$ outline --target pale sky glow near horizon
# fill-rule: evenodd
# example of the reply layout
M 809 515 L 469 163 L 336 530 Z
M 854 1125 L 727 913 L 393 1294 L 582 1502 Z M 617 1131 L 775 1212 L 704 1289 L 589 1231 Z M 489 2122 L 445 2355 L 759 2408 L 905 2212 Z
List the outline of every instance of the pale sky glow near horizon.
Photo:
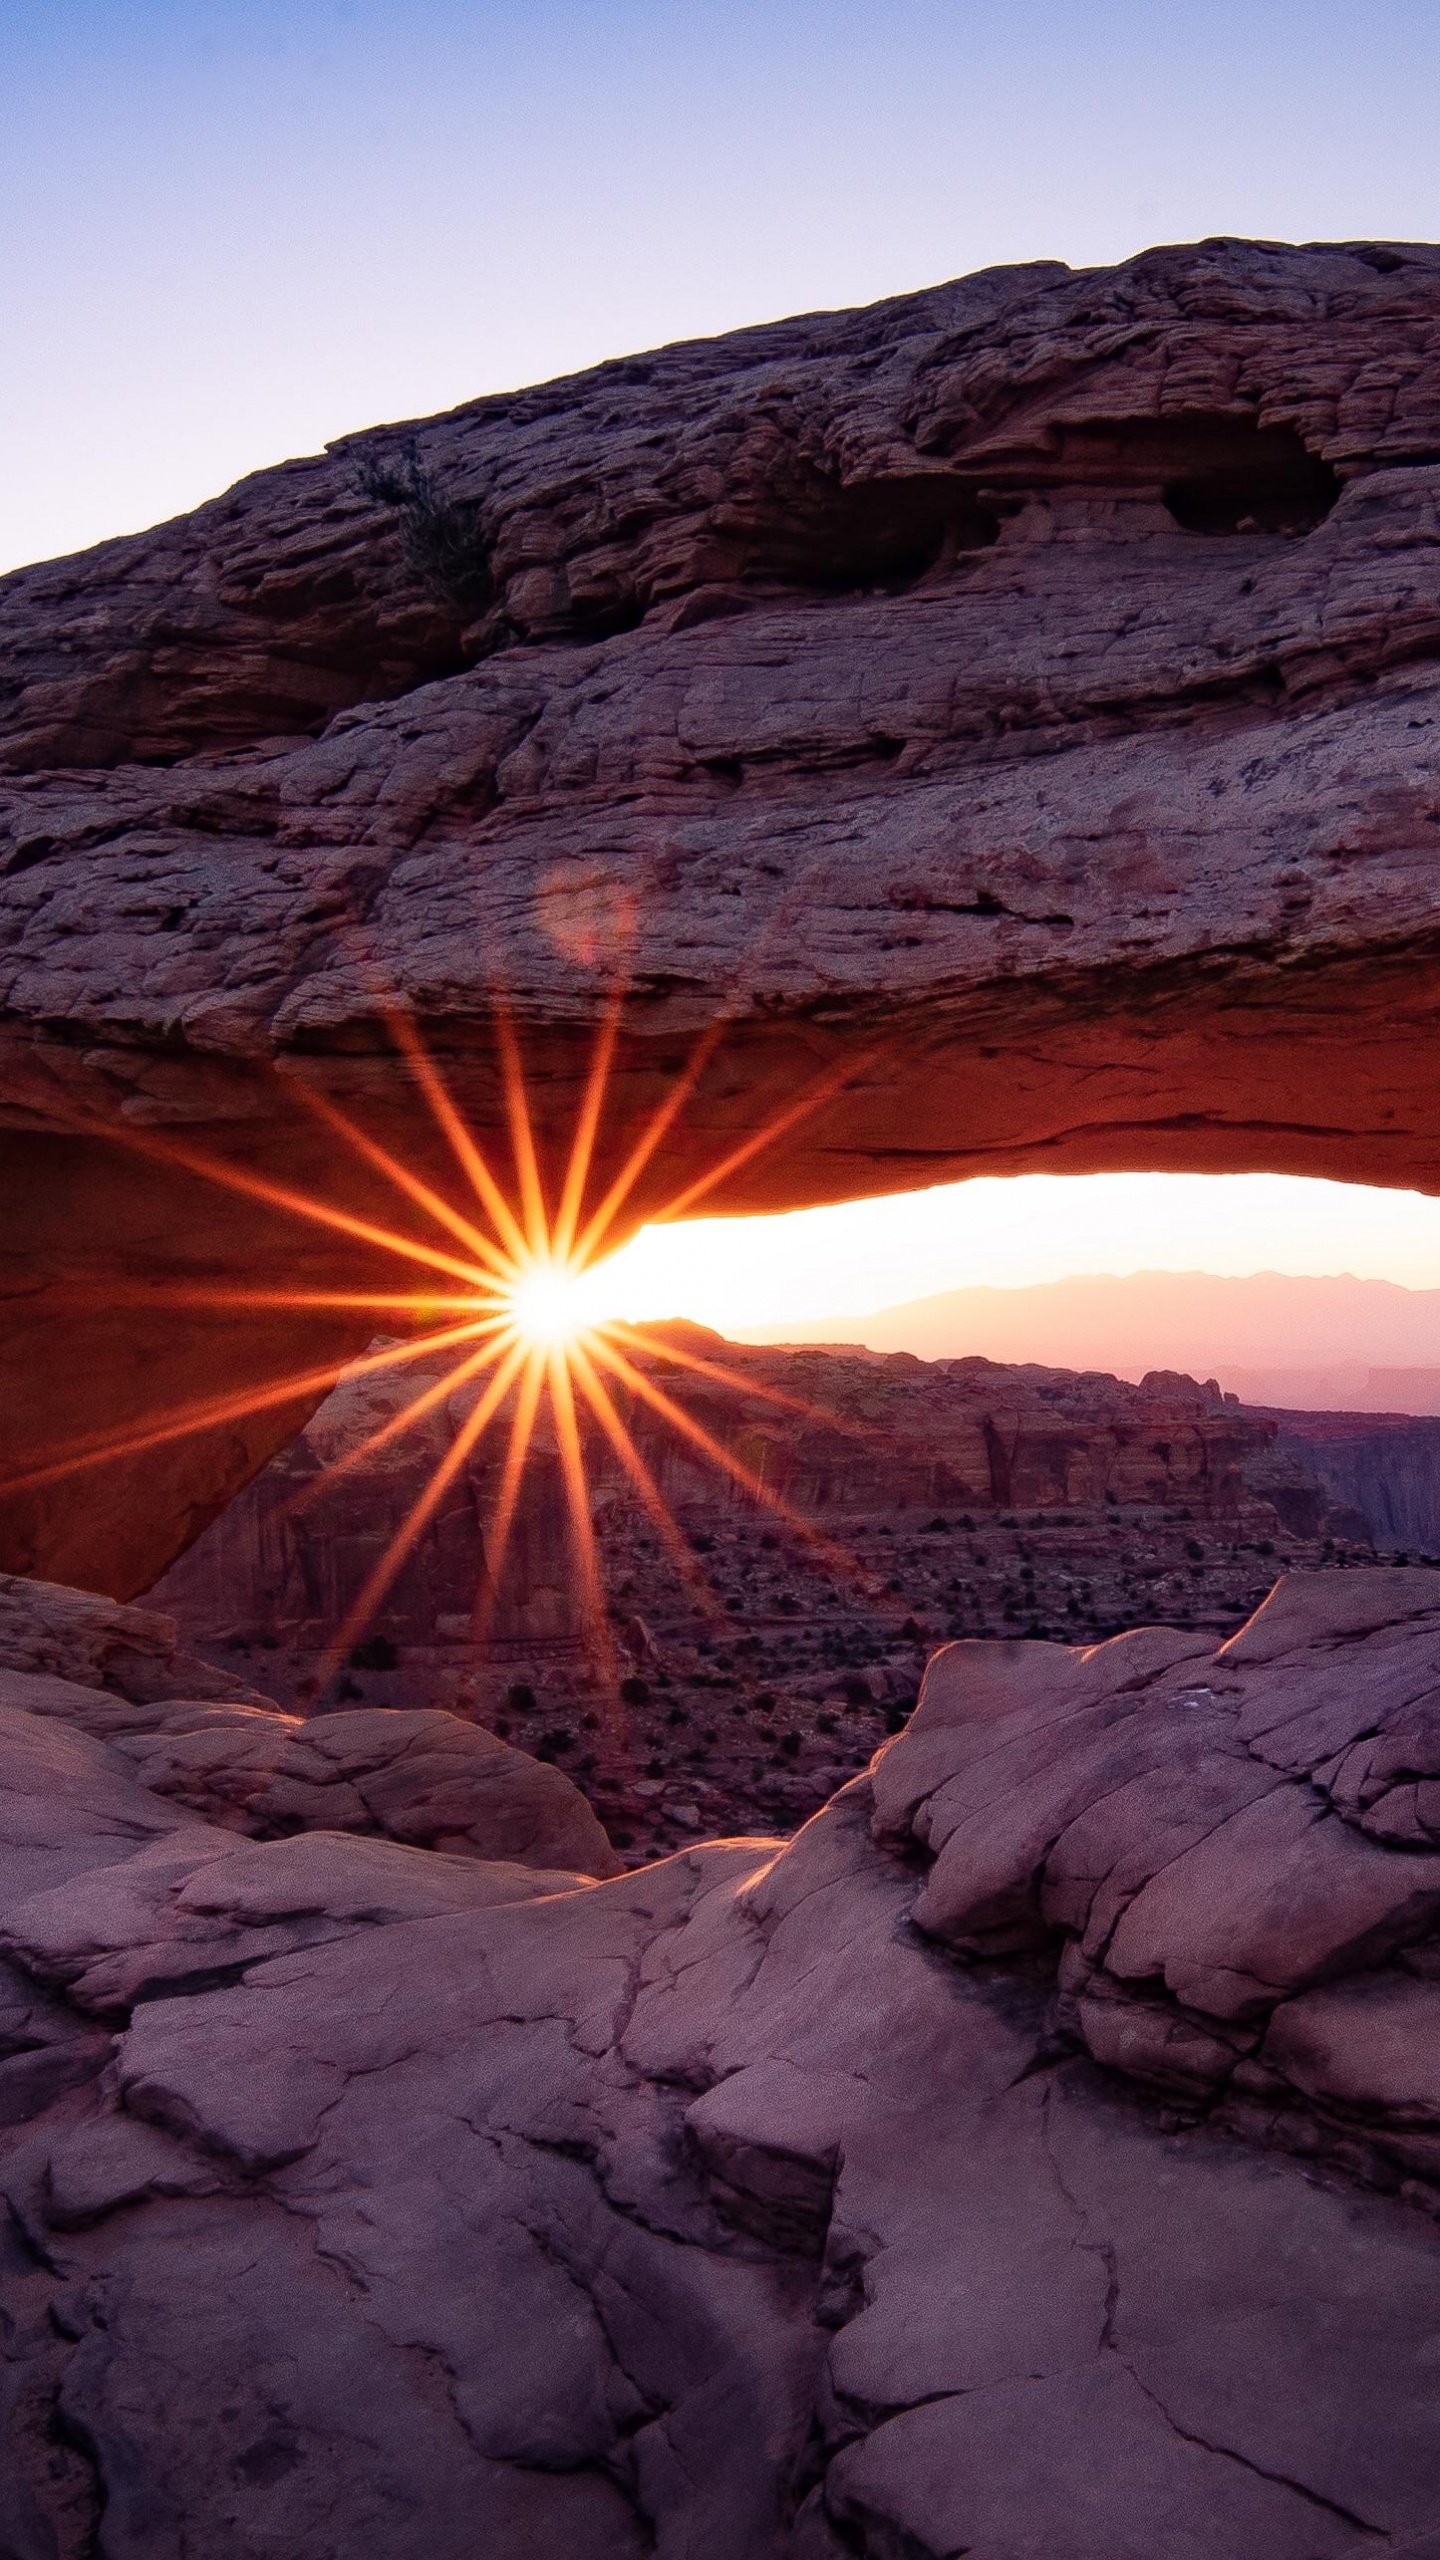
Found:
M 1112 1174 L 981 1179 L 893 1198 L 745 1220 L 702 1220 L 643 1230 L 584 1284 L 586 1314 L 639 1320 L 683 1315 L 725 1333 L 827 1317 L 864 1316 L 900 1302 L 973 1285 L 1018 1288 L 1079 1274 L 1203 1270 L 1229 1277 L 1269 1271 L 1389 1280 L 1410 1289 L 1440 1289 L 1440 1199 L 1300 1177 Z
M 1080 267 L 1215 233 L 1283 240 L 1434 237 L 1440 8 L 1422 0 L 1008 0 L 677 0 L 149 0 L 9 0 L 0 18 L 0 337 L 9 359 L 0 418 L 0 570 L 78 549 L 193 507 L 246 473 L 380 421 L 408 418 L 665 342 L 913 290 L 985 265 L 1053 258 Z M 859 1312 L 978 1281 L 1010 1286 L 1095 1268 L 1341 1271 L 1440 1286 L 1440 1204 L 1273 1177 L 1035 1176 L 717 1229 L 713 1221 L 638 1238 L 605 1282 L 633 1314 L 685 1312 L 722 1328 Z

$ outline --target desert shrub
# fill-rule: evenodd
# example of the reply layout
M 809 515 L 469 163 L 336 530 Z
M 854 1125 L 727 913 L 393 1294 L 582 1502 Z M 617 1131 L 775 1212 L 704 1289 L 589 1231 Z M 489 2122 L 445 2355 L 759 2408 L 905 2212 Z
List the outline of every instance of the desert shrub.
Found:
M 363 497 L 390 508 L 398 519 L 402 558 L 417 582 L 438 601 L 471 613 L 480 610 L 493 599 L 494 583 L 489 552 L 475 501 L 448 498 L 431 468 L 421 460 L 416 440 L 410 437 L 390 459 L 366 453 L 356 463 L 356 483 Z

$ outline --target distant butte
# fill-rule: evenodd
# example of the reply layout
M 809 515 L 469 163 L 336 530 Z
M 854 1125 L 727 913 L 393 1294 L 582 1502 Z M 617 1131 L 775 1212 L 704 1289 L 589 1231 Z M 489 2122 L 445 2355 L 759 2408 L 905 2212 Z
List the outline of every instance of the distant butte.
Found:
M 1268 1168 L 1427 1187 L 1437 1180 L 1440 770 L 1440 248 L 1208 241 L 1087 273 L 1047 264 L 992 271 L 866 311 L 818 315 L 627 360 L 262 472 L 194 515 L 0 584 L 0 1099 L 4 1105 L 0 1376 L 10 1447 L 35 1465 L 78 1433 L 359 1347 L 354 1321 L 322 1310 L 181 1323 L 146 1290 L 175 1282 L 386 1286 L 392 1266 L 111 1140 L 163 1132 L 375 1212 L 390 1196 L 298 1103 L 301 1087 L 343 1103 L 432 1176 L 444 1155 L 383 1028 L 393 1006 L 421 1025 L 481 1133 L 499 1128 L 492 1006 L 503 995 L 520 1030 L 546 1148 L 567 1137 L 598 1018 L 618 975 L 629 990 L 597 1171 L 605 1178 L 712 1026 L 725 1031 L 627 1205 L 636 1219 L 710 1172 L 776 1112 L 812 1103 L 707 1194 L 710 1209 L 773 1208 L 1019 1168 Z M 292 1404 L 3 1504 L 0 1562 L 123 1595 L 143 1591 L 314 1404 Z

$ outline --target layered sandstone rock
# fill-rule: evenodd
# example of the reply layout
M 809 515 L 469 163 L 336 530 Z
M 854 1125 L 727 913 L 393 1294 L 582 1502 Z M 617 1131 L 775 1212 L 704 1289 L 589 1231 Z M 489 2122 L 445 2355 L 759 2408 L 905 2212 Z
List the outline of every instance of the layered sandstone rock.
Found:
M 5 2544 L 22 2558 L 156 2560 L 221 2546 L 243 2560 L 462 2559 L 480 2546 L 543 2560 L 825 2560 L 1063 2552 L 1066 2559 L 1339 2560 L 1380 2545 L 1421 2555 L 1440 2540 L 1440 2437 L 1434 2393 L 1440 2113 L 1433 2058 L 1440 1861 L 1429 1701 L 1440 1644 L 1440 1574 L 1292 1577 L 1235 1640 L 1143 1630 L 1094 1649 L 960 1644 L 937 1656 L 913 1723 L 792 1842 L 710 1842 L 643 1874 L 590 1884 L 332 1834 L 254 1843 L 160 1800 L 75 1716 L 4 1710 L 0 2109 L 10 2230 L 1 2332 L 10 2458 L 0 2478 Z
M 839 1348 L 817 1352 L 737 1346 L 696 1325 L 652 1326 L 632 1355 L 643 1374 L 776 1499 L 775 1510 L 622 1383 L 613 1399 L 649 1475 L 690 1534 L 747 1520 L 757 1542 L 787 1511 L 824 1533 L 862 1539 L 881 1525 L 904 1532 L 942 1508 L 989 1527 L 1009 1512 L 1068 1512 L 1076 1557 L 1097 1549 L 1112 1511 L 1133 1530 L 1140 1514 L 1255 1538 L 1283 1532 L 1309 1542 L 1334 1529 L 1364 1538 L 1364 1517 L 1335 1503 L 1300 1461 L 1277 1454 L 1275 1421 L 1241 1413 L 1212 1384 L 1155 1372 L 1139 1386 L 1105 1376 L 965 1359 L 939 1362 Z M 474 1380 L 455 1389 L 373 1452 L 366 1446 L 447 1369 L 440 1361 L 346 1377 L 297 1436 L 156 1587 L 153 1597 L 205 1648 L 232 1632 L 268 1650 L 271 1638 L 319 1653 L 342 1622 L 390 1539 L 450 1453 L 482 1390 Z M 583 1636 L 567 1510 L 550 1432 L 542 1421 L 497 1590 L 488 1588 L 484 1526 L 501 1478 L 502 1435 L 479 1441 L 403 1562 L 374 1623 L 391 1648 L 465 1637 L 476 1623 L 499 1653 Z M 608 1549 L 620 1531 L 653 1531 L 611 1441 L 581 1412 L 585 1468 L 596 1529 Z M 648 1620 L 659 1594 L 647 1588 L 634 1605 Z
M 1097 2059 L 1247 2130 L 1388 2181 L 1440 2180 L 1440 2091 L 1433 2074 L 1440 1954 L 1440 1573 L 1375 1568 L 1284 1580 L 1245 1628 L 1217 1649 L 1180 1630 L 1141 1630 L 1084 1654 L 1030 1646 L 959 1645 L 936 1658 L 906 1738 L 875 1769 L 877 1836 L 922 1842 L 933 1863 L 913 1915 L 925 1933 L 978 1954 L 1060 1944 L 1061 2017 Z
M 392 1260 L 113 1141 L 166 1131 L 375 1217 L 398 1209 L 379 1176 L 301 1108 L 302 1089 L 348 1102 L 417 1169 L 456 1178 L 384 1027 L 394 1006 L 423 1027 L 483 1135 L 502 1130 L 492 1013 L 498 993 L 522 1028 L 543 1152 L 553 1164 L 569 1138 L 596 1022 L 618 982 L 627 997 L 596 1181 L 607 1178 L 706 1034 L 723 1031 L 625 1205 L 636 1218 L 726 1165 L 709 1206 L 768 1207 L 1028 1166 L 1268 1167 L 1425 1186 L 1436 1178 L 1434 823 L 1440 253 L 1430 248 L 1278 248 L 1212 240 L 1099 271 L 1000 269 L 869 311 L 795 320 L 469 406 L 414 431 L 382 430 L 252 479 L 186 520 L 5 581 L 0 1021 L 7 1185 L 25 1207 L 3 1242 L 5 1388 L 19 1449 L 40 1461 L 80 1435 L 355 1349 L 359 1325 L 315 1307 L 176 1321 L 162 1283 L 395 1287 Z M 144 1588 L 315 1403 L 317 1388 L 65 1484 L 29 1483 L 5 1507 L 7 1560 L 127 1594 Z

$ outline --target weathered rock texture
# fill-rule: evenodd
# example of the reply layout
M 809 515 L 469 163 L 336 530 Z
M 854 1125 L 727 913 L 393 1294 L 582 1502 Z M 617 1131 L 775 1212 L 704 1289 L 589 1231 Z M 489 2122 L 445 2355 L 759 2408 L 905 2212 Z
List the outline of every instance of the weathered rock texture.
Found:
M 417 430 L 418 465 L 445 518 L 445 575 L 427 589 L 399 429 L 257 476 L 186 520 L 5 581 L 0 969 L 7 1184 L 5 1382 L 18 1448 L 38 1457 L 82 1430 L 357 1345 L 341 1317 L 256 1310 L 218 1326 L 114 1295 L 173 1280 L 393 1284 L 396 1266 L 90 1133 L 166 1129 L 374 1211 L 384 1186 L 298 1106 L 303 1085 L 350 1102 L 417 1167 L 444 1161 L 382 1028 L 396 1002 L 425 1028 L 483 1133 L 500 1127 L 490 1005 L 503 991 L 521 1025 L 549 1157 L 567 1140 L 596 1018 L 618 977 L 630 991 L 596 1177 L 602 1181 L 709 1027 L 726 1030 L 627 1206 L 636 1217 L 679 1192 L 826 1076 L 842 1086 L 725 1175 L 709 1204 L 742 1211 L 1026 1166 L 1268 1167 L 1428 1186 L 1440 1165 L 1435 1077 L 1440 250 L 1279 247 L 1212 240 L 1100 272 L 1000 269 L 866 312 L 817 315 L 466 407 Z M 143 1588 L 304 1415 L 294 1405 L 6 1505 L 8 1559 L 127 1595 Z
M 478 2548 L 540 2560 L 881 2560 L 1064 2554 L 1064 2560 L 1304 2560 L 1439 2547 L 1440 2095 L 1434 2067 L 1440 1867 L 1435 1720 L 1440 1575 L 1359 1573 L 1294 1578 L 1218 1653 L 1196 1632 L 1150 1629 L 1093 1649 L 962 1643 L 937 1656 L 913 1723 L 791 1843 L 712 1842 L 642 1874 L 591 1885 L 329 1834 L 254 1843 L 158 1799 L 84 1718 L 4 1708 L 1 2065 L 9 2228 L 1 2334 L 10 2460 L 0 2473 L 4 2544 L 22 2560 L 167 2560 L 220 2550 L 244 2560 L 467 2560 Z
M 115 1749 L 153 1793 L 217 1825 L 266 1841 L 308 1830 L 377 1835 L 454 1855 L 610 1875 L 621 1866 L 583 1797 L 557 1769 L 537 1762 L 489 1732 L 438 1709 L 396 1714 L 363 1709 L 330 1716 L 310 1727 L 234 1679 L 175 1651 L 173 1621 L 84 1594 L 0 1576 L 0 1704 L 73 1725 Z
M 791 1518 L 767 1508 L 630 1392 L 617 1390 L 625 1421 L 684 1541 L 668 1546 L 603 1434 L 586 1430 L 586 1475 L 623 1695 L 623 1730 L 583 1603 L 558 1459 L 542 1432 L 526 1473 L 499 1591 L 486 1577 L 484 1545 L 502 1454 L 484 1441 L 460 1470 L 349 1662 L 337 1667 L 331 1648 L 376 1560 L 451 1447 L 477 1392 L 462 1388 L 366 1459 L 359 1446 L 416 1391 L 417 1372 L 352 1375 L 162 1580 L 150 1598 L 177 1619 L 196 1652 L 250 1668 L 287 1704 L 449 1705 L 567 1768 L 593 1800 L 618 1846 L 654 1853 L 698 1832 L 793 1829 L 867 1761 L 880 1734 L 909 1711 L 936 1637 L 1062 1633 L 1074 1642 L 1165 1617 L 1231 1634 L 1266 1594 L 1278 1566 L 1374 1557 L 1363 1518 L 1333 1503 L 1298 1460 L 1276 1457 L 1274 1422 L 1241 1414 L 1213 1388 L 1171 1373 L 1134 1386 L 1100 1375 L 835 1350 L 742 1349 L 693 1326 L 653 1327 L 636 1359 L 701 1428 L 790 1506 Z M 676 1353 L 706 1361 L 705 1376 L 676 1364 Z

